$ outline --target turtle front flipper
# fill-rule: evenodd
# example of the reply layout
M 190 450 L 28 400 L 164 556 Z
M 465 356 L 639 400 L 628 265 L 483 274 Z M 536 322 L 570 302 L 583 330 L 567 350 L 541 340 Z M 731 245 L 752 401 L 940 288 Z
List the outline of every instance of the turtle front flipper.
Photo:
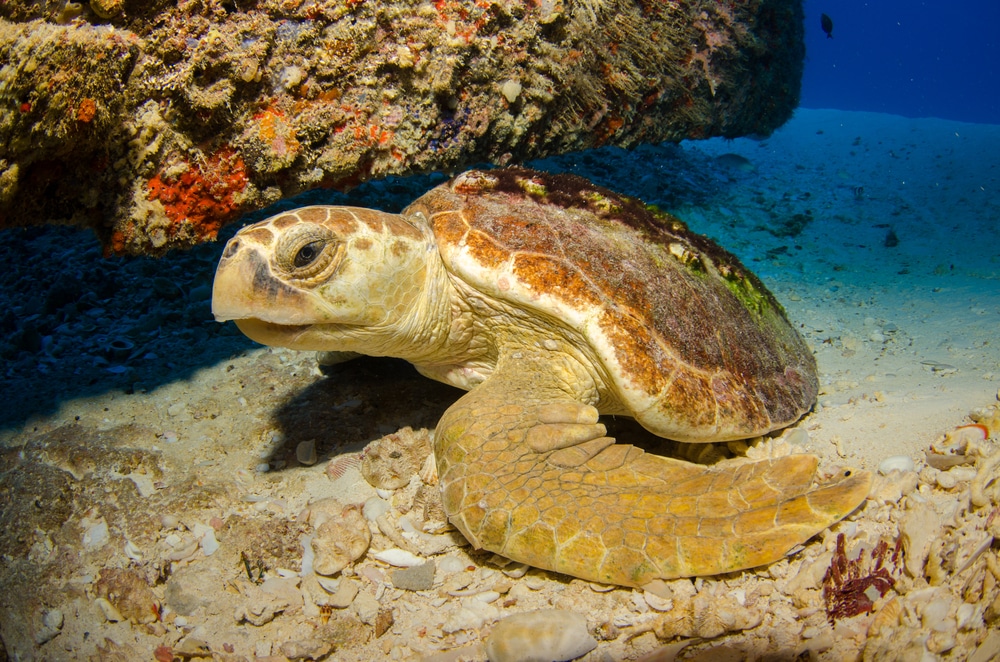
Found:
M 811 490 L 817 464 L 815 456 L 797 455 L 731 467 L 711 468 L 649 454 L 606 437 L 594 408 L 575 401 L 550 361 L 531 360 L 502 361 L 492 377 L 456 402 L 442 417 L 434 439 L 445 509 L 451 521 L 474 545 L 524 563 L 594 581 L 639 587 L 654 579 L 717 574 L 768 564 L 783 557 L 789 550 L 852 512 L 868 495 L 871 478 L 867 472 L 851 472 Z

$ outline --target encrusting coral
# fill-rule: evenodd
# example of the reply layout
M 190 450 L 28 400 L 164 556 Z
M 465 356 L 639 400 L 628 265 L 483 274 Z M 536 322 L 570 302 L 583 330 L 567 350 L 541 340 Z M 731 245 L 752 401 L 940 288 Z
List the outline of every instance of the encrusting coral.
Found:
M 86 3 L 13 1 L 0 4 L 0 9 L 0 111 L 0 227 L 56 222 L 92 227 L 109 253 L 156 253 L 214 238 L 219 227 L 240 214 L 314 187 L 346 188 L 385 175 L 453 169 L 476 162 L 507 163 L 606 144 L 628 147 L 645 142 L 769 133 L 786 121 L 797 103 L 804 51 L 801 4 L 770 0 L 752 3 L 546 2 L 454 1 L 336 2 L 332 0 L 183 0 L 177 3 L 97 0 Z

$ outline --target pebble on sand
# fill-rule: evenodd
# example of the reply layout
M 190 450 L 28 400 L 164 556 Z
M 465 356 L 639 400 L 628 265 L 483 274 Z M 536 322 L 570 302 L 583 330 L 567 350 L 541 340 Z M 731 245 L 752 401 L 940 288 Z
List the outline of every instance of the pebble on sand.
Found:
M 486 643 L 486 651 L 490 662 L 563 662 L 577 658 L 596 648 L 597 642 L 588 631 L 585 617 L 573 612 L 562 610 L 541 610 L 512 615 L 501 620 L 493 629 Z
M 393 585 L 397 588 L 413 591 L 429 590 L 433 587 L 435 572 L 435 563 L 432 561 L 428 561 L 420 565 L 398 569 L 393 571 L 390 576 Z

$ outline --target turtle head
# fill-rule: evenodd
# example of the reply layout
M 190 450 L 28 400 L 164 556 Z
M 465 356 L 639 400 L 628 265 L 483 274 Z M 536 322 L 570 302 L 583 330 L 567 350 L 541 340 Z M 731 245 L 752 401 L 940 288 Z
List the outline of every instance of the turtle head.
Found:
M 213 287 L 212 308 L 217 321 L 234 320 L 242 332 L 257 342 L 299 349 L 356 351 L 382 354 L 379 338 L 400 337 L 422 294 L 432 241 L 430 230 L 400 216 L 372 210 L 344 207 L 308 207 L 286 212 L 240 230 L 226 245 L 218 266 Z

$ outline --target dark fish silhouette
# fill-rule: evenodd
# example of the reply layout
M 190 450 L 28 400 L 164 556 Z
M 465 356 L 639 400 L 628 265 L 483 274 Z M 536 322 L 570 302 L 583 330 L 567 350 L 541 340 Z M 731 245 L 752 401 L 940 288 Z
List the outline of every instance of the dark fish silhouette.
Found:
M 823 13 L 821 16 L 821 25 L 822 29 L 826 34 L 828 38 L 833 38 L 832 34 L 833 26 L 833 21 L 827 14 Z

